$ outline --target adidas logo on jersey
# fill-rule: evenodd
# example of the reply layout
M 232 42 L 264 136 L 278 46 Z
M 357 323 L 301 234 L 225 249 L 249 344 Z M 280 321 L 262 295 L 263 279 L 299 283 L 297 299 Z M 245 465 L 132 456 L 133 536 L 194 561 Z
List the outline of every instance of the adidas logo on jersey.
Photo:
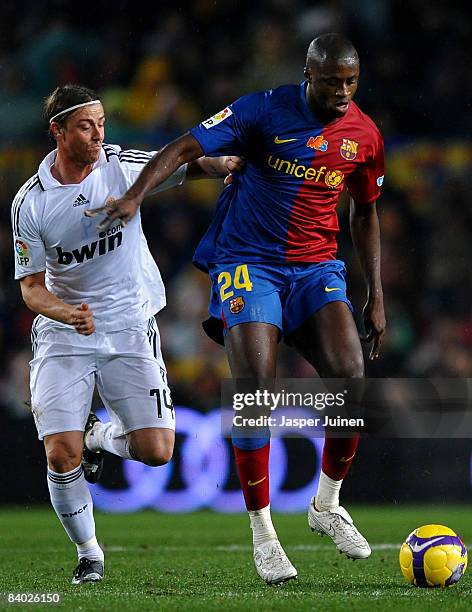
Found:
M 105 231 L 99 233 L 100 240 L 93 241 L 89 244 L 81 246 L 80 249 L 73 249 L 71 252 L 65 251 L 60 247 L 56 247 L 56 251 L 58 256 L 57 263 L 63 265 L 71 265 L 74 261 L 77 263 L 82 263 L 95 257 L 107 254 L 108 252 L 112 251 L 121 246 L 122 242 L 122 224 L 112 227 Z
M 90 201 L 81 194 L 79 194 L 79 195 L 76 199 L 73 204 L 73 207 L 82 206 L 80 205 L 90 204 Z

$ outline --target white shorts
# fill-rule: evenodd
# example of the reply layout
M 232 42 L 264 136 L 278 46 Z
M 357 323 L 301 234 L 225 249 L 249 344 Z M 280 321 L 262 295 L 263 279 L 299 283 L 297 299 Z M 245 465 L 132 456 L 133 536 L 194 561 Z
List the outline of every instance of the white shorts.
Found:
M 166 428 L 175 430 L 175 416 L 167 383 L 167 375 L 161 352 L 159 331 L 153 316 L 149 321 L 132 328 L 115 332 L 95 332 L 89 336 L 80 335 L 73 329 L 48 329 L 37 332 L 34 325 L 32 331 L 33 355 L 30 380 L 32 407 L 39 438 L 56 433 L 68 431 L 83 431 L 89 414 L 95 385 L 113 422 L 118 426 L 117 435 L 123 435 L 142 428 Z

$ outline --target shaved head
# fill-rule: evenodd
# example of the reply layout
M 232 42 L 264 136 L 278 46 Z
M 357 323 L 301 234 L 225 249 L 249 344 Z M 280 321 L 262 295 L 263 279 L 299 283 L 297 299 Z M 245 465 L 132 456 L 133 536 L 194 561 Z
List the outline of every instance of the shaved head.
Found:
M 307 54 L 306 63 L 307 67 L 316 65 L 319 66 L 327 62 L 332 61 L 354 65 L 359 64 L 359 58 L 356 50 L 351 42 L 347 38 L 340 34 L 336 33 L 327 33 L 317 37 L 310 43 Z

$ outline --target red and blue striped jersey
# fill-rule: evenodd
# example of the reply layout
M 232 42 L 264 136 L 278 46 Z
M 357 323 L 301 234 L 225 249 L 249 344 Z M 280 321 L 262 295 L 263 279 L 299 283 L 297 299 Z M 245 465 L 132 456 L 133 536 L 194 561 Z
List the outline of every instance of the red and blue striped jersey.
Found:
M 368 205 L 376 201 L 380 193 L 384 172 L 383 140 L 374 122 L 351 101 L 347 114 L 323 126 L 311 112 L 306 101 L 306 82 L 244 96 L 216 115 L 190 130 L 207 156 L 240 155 L 246 158 L 245 168 L 221 194 L 213 221 L 197 248 L 193 261 L 204 270 L 212 263 L 237 262 L 299 263 L 320 262 L 335 259 L 337 250 L 336 235 L 339 229 L 336 207 L 344 186 L 358 204 Z

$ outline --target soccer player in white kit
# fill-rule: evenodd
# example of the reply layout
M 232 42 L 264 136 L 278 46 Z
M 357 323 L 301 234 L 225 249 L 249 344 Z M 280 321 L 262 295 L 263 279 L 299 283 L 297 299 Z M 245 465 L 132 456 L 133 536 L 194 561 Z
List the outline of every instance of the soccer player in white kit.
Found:
M 111 417 L 111 423 L 96 422 L 86 440 L 89 452 L 106 451 L 155 466 L 166 464 L 172 456 L 175 434 L 175 417 L 160 348 L 160 339 L 154 316 L 165 304 L 165 293 L 159 270 L 149 251 L 138 214 L 125 226 L 118 221 L 105 231 L 98 231 L 95 220 L 83 215 L 84 208 L 100 208 L 105 201 L 126 191 L 133 183 L 145 164 L 155 154 L 136 150 L 122 150 L 119 146 L 103 144 L 105 116 L 102 105 L 92 90 L 76 85 L 59 86 L 45 101 L 45 113 L 57 148 L 46 156 L 35 175 L 26 182 L 13 200 L 12 211 L 15 257 L 15 277 L 20 280 L 22 295 L 27 306 L 38 314 L 32 326 L 31 397 L 33 413 L 39 436 L 44 442 L 48 465 L 47 479 L 52 505 L 69 537 L 77 546 L 79 562 L 72 583 L 101 581 L 104 571 L 104 555 L 96 539 L 92 500 L 81 464 L 85 430 L 95 384 Z M 239 166 L 236 158 L 202 158 L 181 166 L 158 190 L 182 184 L 185 178 L 222 177 Z

